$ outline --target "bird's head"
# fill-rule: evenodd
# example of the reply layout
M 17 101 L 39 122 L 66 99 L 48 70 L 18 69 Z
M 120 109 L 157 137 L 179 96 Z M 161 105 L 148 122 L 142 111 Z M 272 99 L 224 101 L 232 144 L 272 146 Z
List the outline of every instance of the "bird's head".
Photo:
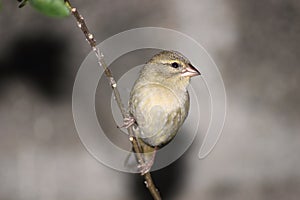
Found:
M 151 58 L 146 64 L 142 72 L 146 79 L 164 84 L 173 85 L 180 87 L 181 86 L 185 88 L 189 82 L 191 77 L 200 75 L 200 72 L 192 65 L 188 59 L 178 52 L 172 51 L 162 51 Z

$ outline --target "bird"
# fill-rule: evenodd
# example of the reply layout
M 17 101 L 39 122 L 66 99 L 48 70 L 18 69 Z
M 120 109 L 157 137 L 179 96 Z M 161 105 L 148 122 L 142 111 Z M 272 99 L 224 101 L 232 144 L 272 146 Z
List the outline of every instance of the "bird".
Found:
M 139 76 L 135 82 L 130 93 L 129 104 L 128 102 L 129 116 L 124 123 L 127 127 L 133 125 L 135 135 L 137 138 L 138 143 L 144 154 L 145 163 L 138 166 L 142 174 L 149 172 L 154 162 L 156 151 L 166 145 L 173 139 L 184 122 L 189 112 L 190 102 L 189 94 L 187 88 L 190 82 L 191 77 L 202 75 L 191 63 L 186 57 L 177 51 L 163 50 L 151 58 L 144 66 L 141 70 Z

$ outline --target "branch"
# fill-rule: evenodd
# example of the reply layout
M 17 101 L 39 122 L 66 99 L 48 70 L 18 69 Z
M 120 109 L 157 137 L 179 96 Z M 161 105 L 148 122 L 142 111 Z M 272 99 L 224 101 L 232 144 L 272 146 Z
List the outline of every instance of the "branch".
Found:
M 85 22 L 83 17 L 81 16 L 76 8 L 72 6 L 69 0 L 65 0 L 65 2 L 69 8 L 72 14 L 76 19 L 77 23 L 77 26 L 81 29 L 84 34 L 86 39 L 91 47 L 96 56 L 98 60 L 98 66 L 103 67 L 106 77 L 107 77 L 112 89 L 118 106 L 121 112 L 123 119 L 126 117 L 126 112 L 120 96 L 120 94 L 117 87 L 117 84 L 113 76 L 111 71 L 108 67 L 104 59 L 104 55 L 103 54 L 97 46 L 96 48 L 96 41 L 94 37 L 90 32 Z M 137 139 L 134 133 L 132 126 L 131 126 L 127 128 L 127 129 L 130 136 L 129 139 L 136 153 L 135 154 L 140 165 L 144 164 L 145 162 L 142 156 L 142 152 L 143 153 L 138 144 Z M 143 175 L 143 176 L 145 180 L 145 184 L 152 196 L 154 200 L 161 200 L 161 197 L 158 190 L 155 185 L 152 179 L 150 172 L 147 173 Z

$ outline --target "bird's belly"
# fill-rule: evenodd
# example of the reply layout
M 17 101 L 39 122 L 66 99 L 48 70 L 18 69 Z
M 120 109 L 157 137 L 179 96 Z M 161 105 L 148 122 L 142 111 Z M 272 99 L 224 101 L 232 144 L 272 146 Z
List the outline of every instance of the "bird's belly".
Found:
M 169 142 L 176 134 L 179 128 L 183 122 L 185 117 L 182 116 L 185 111 L 182 102 L 179 101 L 176 95 L 170 91 L 164 88 L 153 88 L 150 87 L 146 88 L 142 88 L 143 90 L 132 96 L 132 100 L 134 105 L 132 111 L 140 130 L 140 134 L 139 137 L 146 143 L 152 146 L 160 146 Z

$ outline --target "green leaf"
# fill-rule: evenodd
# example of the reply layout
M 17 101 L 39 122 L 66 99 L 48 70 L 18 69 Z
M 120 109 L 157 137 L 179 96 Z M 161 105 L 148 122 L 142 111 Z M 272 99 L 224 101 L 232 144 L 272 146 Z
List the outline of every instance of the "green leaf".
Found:
M 48 16 L 57 17 L 65 17 L 70 15 L 70 11 L 64 2 L 64 0 L 28 0 L 31 6 L 40 12 Z

